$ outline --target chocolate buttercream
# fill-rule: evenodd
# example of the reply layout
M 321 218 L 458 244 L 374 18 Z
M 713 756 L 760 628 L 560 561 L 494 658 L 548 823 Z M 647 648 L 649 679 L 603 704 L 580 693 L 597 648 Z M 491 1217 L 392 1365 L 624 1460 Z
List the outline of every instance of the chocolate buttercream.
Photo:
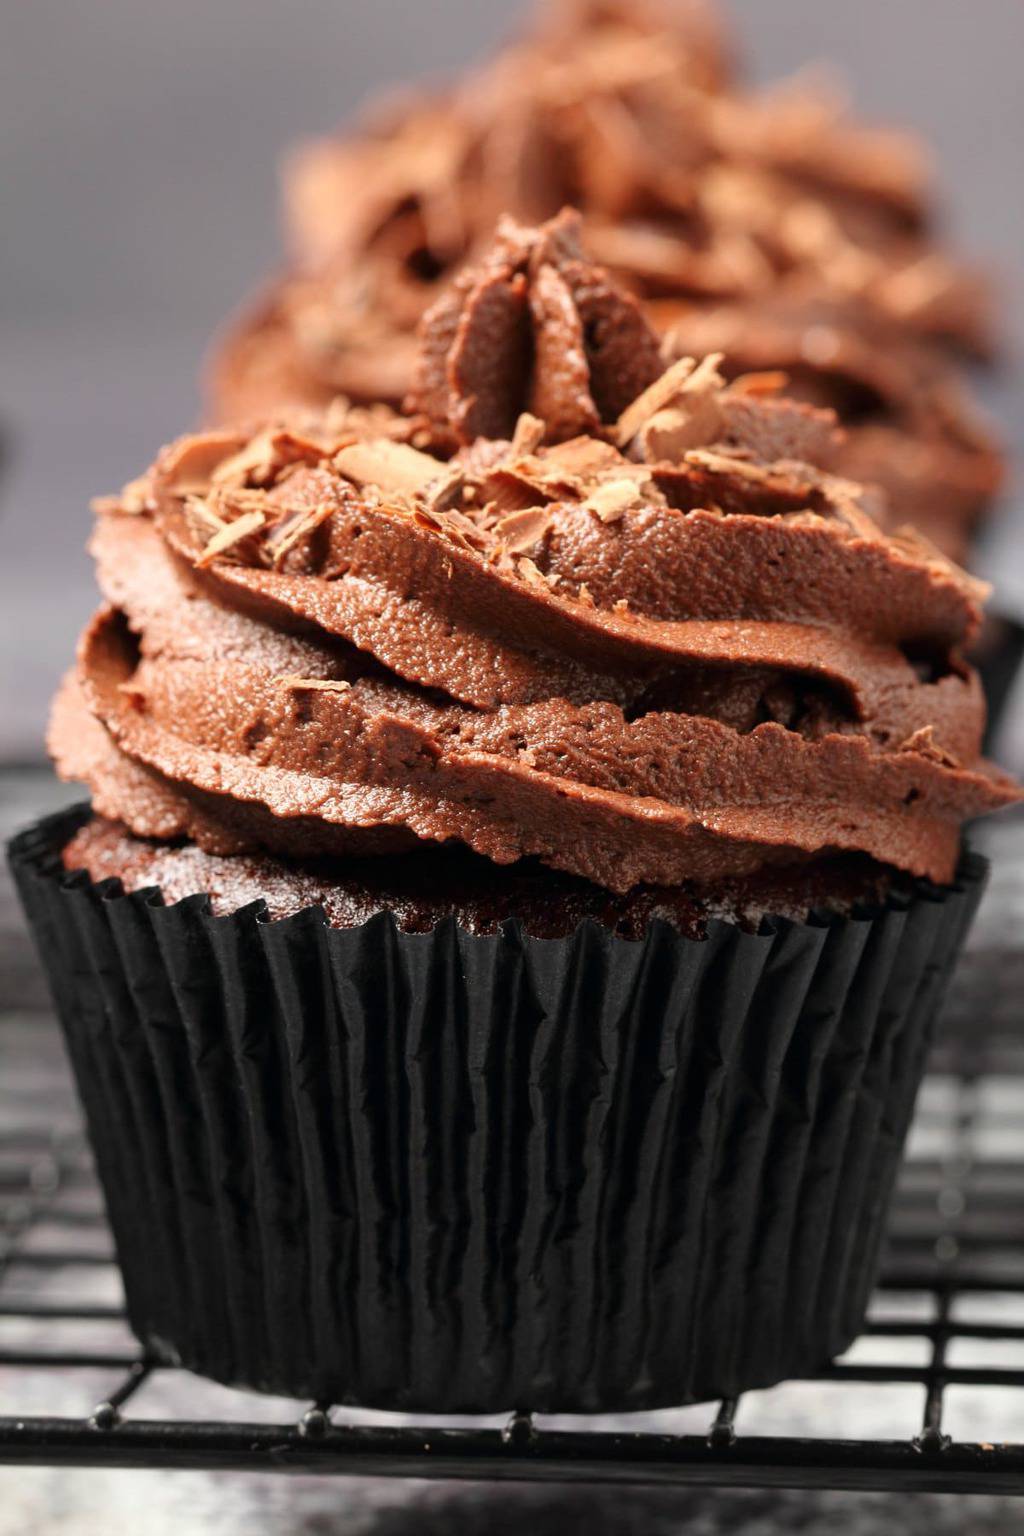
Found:
M 932 242 L 925 159 L 914 140 L 850 122 L 833 96 L 807 79 L 760 93 L 735 86 L 705 16 L 670 5 L 572 4 L 441 97 L 410 97 L 354 136 L 310 145 L 292 157 L 285 190 L 293 269 L 266 292 L 228 335 L 212 366 L 212 400 L 221 419 L 256 417 L 286 405 L 322 405 L 338 392 L 355 399 L 401 400 L 411 381 L 416 323 L 467 262 L 475 264 L 500 212 L 536 221 L 571 203 L 583 209 L 588 249 L 650 305 L 653 318 L 688 354 L 725 350 L 738 368 L 790 368 L 804 397 L 852 412 L 847 442 L 830 467 L 877 483 L 954 558 L 963 557 L 972 529 L 1001 486 L 1000 452 L 957 386 L 953 363 L 958 353 L 989 354 L 991 337 L 986 285 Z M 863 357 L 892 360 L 885 388 L 862 387 Z
M 1013 783 L 979 759 L 984 710 L 976 677 L 960 656 L 979 624 L 982 588 L 910 533 L 887 538 L 872 519 L 873 494 L 822 469 L 837 436 L 832 413 L 782 397 L 774 376 L 723 377 L 716 358 L 679 360 L 649 380 L 650 334 L 637 309 L 579 257 L 570 218 L 534 231 L 505 226 L 489 259 L 430 314 L 409 413 L 337 409 L 318 421 L 195 435 L 173 442 L 123 498 L 101 501 L 92 547 L 106 604 L 89 626 L 54 714 L 50 744 L 62 773 L 89 782 L 98 811 L 141 837 L 190 840 L 212 855 L 258 850 L 293 858 L 362 857 L 453 841 L 502 866 L 529 857 L 613 891 L 744 878 L 770 868 L 853 854 L 942 882 L 953 877 L 963 821 L 1017 798 Z
M 542 421 L 546 439 L 561 441 L 615 422 L 628 405 L 662 373 L 658 339 L 634 300 L 584 257 L 579 242 L 580 215 L 567 209 L 538 230 L 527 230 L 506 219 L 500 222 L 494 247 L 479 267 L 465 271 L 427 314 L 407 407 L 424 413 L 435 428 L 451 430 L 457 443 L 511 437 L 523 411 Z

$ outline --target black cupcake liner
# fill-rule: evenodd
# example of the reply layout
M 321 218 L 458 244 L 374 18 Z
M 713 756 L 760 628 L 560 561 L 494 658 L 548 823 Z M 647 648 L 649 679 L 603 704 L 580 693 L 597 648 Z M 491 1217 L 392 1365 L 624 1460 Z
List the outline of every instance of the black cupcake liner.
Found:
M 61 870 L 59 850 L 90 812 L 81 806 L 38 824 L 11 843 L 10 860 L 63 1023 L 107 1201 L 134 1331 L 157 1355 L 219 1380 L 302 1398 L 431 1412 L 627 1411 L 727 1396 L 815 1370 L 856 1337 L 873 1280 L 883 1223 L 939 1000 L 981 892 L 986 862 L 968 854 L 953 889 L 926 887 L 860 916 L 768 921 L 757 935 L 716 919 L 700 943 L 655 920 L 642 942 L 626 940 L 587 920 L 564 940 L 533 940 L 511 922 L 497 936 L 471 936 L 448 918 L 428 934 L 403 934 L 385 913 L 352 930 L 329 929 L 319 908 L 269 922 L 258 904 L 218 918 L 201 895 L 165 908 L 157 891 L 132 893 Z
M 1008 705 L 1015 691 L 1024 655 L 1024 624 L 1006 614 L 990 612 L 992 632 L 984 646 L 973 660 L 979 673 L 987 704 L 987 719 L 984 747 L 987 752 L 993 751 L 1009 714 Z

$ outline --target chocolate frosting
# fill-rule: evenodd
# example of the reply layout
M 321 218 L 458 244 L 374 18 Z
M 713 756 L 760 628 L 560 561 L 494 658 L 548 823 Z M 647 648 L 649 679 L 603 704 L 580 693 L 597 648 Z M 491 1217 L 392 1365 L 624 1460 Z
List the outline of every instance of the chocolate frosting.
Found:
M 886 538 L 871 518 L 872 494 L 819 468 L 837 434 L 832 414 L 782 397 L 771 375 L 724 380 L 716 358 L 679 360 L 651 379 L 649 333 L 634 306 L 580 256 L 569 217 L 534 231 L 505 226 L 490 257 L 429 317 L 409 413 L 337 408 L 316 422 L 186 436 L 165 449 L 148 475 L 99 507 L 93 549 L 106 604 L 89 626 L 53 717 L 51 746 L 61 772 L 91 784 L 97 810 L 143 837 L 190 839 L 211 854 L 261 849 L 288 857 L 367 856 L 453 840 L 500 865 L 531 857 L 612 890 L 719 881 L 836 855 L 856 854 L 943 882 L 953 877 L 963 821 L 1016 798 L 1014 784 L 978 758 L 984 711 L 977 680 L 960 655 L 979 624 L 982 588 L 911 534 Z
M 293 269 L 265 293 L 225 338 L 211 370 L 213 405 L 220 419 L 245 419 L 291 404 L 323 405 L 338 392 L 357 400 L 401 400 L 411 383 L 416 324 L 466 262 L 477 263 L 501 212 L 529 221 L 551 217 L 567 203 L 583 209 L 588 249 L 646 301 L 660 330 L 672 332 L 684 355 L 724 350 L 739 368 L 792 368 L 798 394 L 842 410 L 857 400 L 846 447 L 830 467 L 881 484 L 952 556 L 962 555 L 972 528 L 1000 486 L 1001 458 L 954 383 L 952 359 L 963 352 L 986 356 L 991 342 L 986 285 L 932 243 L 925 160 L 914 140 L 852 123 L 832 97 L 806 80 L 758 93 L 734 84 L 706 16 L 686 6 L 573 3 L 441 97 L 410 97 L 353 136 L 310 145 L 292 157 L 284 190 Z M 842 361 L 866 346 L 900 362 L 882 395 L 856 389 Z M 922 394 L 915 386 L 922 375 L 936 383 Z
M 521 413 L 530 412 L 544 424 L 546 440 L 562 441 L 612 423 L 662 371 L 658 339 L 634 300 L 584 257 L 579 242 L 579 213 L 566 209 L 546 225 L 530 231 L 505 218 L 499 224 L 495 245 L 480 266 L 464 272 L 426 315 L 407 408 L 423 412 L 435 428 L 451 430 L 457 443 L 511 437 Z

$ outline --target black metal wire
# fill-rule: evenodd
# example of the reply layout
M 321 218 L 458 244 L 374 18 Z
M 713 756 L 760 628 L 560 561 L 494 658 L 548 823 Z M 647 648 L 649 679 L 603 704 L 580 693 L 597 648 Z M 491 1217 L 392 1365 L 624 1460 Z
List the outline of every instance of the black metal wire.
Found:
M 952 1441 L 943 1426 L 947 1389 L 959 1386 L 1024 1386 L 1024 1369 L 950 1364 L 953 1340 L 1024 1341 L 1024 1162 L 978 1156 L 978 1133 L 1015 1117 L 982 1117 L 982 1082 L 1010 1073 L 1024 1085 L 1024 1044 L 1008 1037 L 986 1044 L 966 1036 L 943 1044 L 934 1061 L 953 1086 L 950 1111 L 922 1110 L 943 1155 L 909 1162 L 895 1205 L 888 1264 L 879 1294 L 921 1293 L 934 1304 L 931 1320 L 885 1315 L 870 1318 L 864 1332 L 875 1339 L 922 1338 L 929 1347 L 925 1364 L 835 1362 L 813 1380 L 921 1386 L 925 1405 L 918 1433 L 903 1440 L 830 1438 L 824 1435 L 754 1436 L 742 1432 L 741 1400 L 709 1407 L 706 1433 L 681 1435 L 552 1428 L 525 1415 L 513 1415 L 503 1428 L 439 1425 L 335 1424 L 330 1404 L 312 1404 L 295 1423 L 221 1423 L 209 1419 L 151 1420 L 132 1416 L 133 1399 L 170 1367 L 127 1347 L 38 1343 L 0 1346 L 0 1366 L 53 1373 L 80 1367 L 110 1372 L 110 1390 L 85 1417 L 27 1416 L 0 1418 L 0 1462 L 531 1480 L 1024 1493 L 1024 1444 Z M 120 1306 L 71 1295 L 54 1298 L 31 1294 L 32 1280 L 69 1265 L 71 1277 L 109 1270 L 113 1261 L 100 1207 L 68 1206 L 67 1196 L 93 1190 L 79 1139 L 46 1137 L 28 1126 L 0 1133 L 0 1318 L 45 1326 L 60 1322 L 116 1324 L 124 1320 Z M 958 1301 L 997 1294 L 1016 1296 L 1021 1305 L 1019 1320 L 959 1320 Z M 41 1223 L 60 1236 L 53 1246 L 42 1245 Z M 16 1286 L 12 1270 L 29 1280 Z

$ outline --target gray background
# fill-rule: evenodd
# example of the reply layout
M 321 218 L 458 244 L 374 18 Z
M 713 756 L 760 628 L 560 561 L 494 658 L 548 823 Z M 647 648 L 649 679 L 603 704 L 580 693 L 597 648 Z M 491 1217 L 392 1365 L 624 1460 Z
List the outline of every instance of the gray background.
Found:
M 8 446 L 0 499 L 0 761 L 38 757 L 47 699 L 94 599 L 84 545 L 90 494 L 115 488 L 149 462 L 157 445 L 196 419 L 196 366 L 212 328 L 277 259 L 275 162 L 285 144 L 343 119 L 369 90 L 419 73 L 453 71 L 500 39 L 515 19 L 507 6 L 470 0 L 415 5 L 408 0 L 306 0 L 288 5 L 272 0 L 3 0 L 0 106 L 0 420 Z M 772 77 L 823 55 L 839 64 L 861 110 L 916 126 L 933 142 L 946 186 L 951 234 L 1001 273 L 1019 349 L 1024 351 L 1021 189 L 1024 185 L 1024 108 L 1021 101 L 1024 7 L 1016 0 L 770 0 L 732 0 L 730 7 L 756 77 Z M 1008 602 L 1024 603 L 1024 558 L 1004 528 L 986 559 Z M 1023 444 L 1019 370 L 1011 369 L 993 397 L 1007 434 Z
M 83 547 L 89 525 L 88 498 L 139 472 L 160 442 L 195 420 L 197 362 L 212 328 L 277 258 L 275 160 L 285 143 L 342 119 L 367 91 L 417 72 L 455 70 L 510 28 L 509 8 L 492 0 L 292 0 L 0 0 L 0 422 L 9 446 L 0 482 L 0 763 L 38 758 L 47 699 L 95 597 Z M 0 1476 L 0 1536 L 112 1536 L 247 1532 L 471 1536 L 587 1530 L 597 1536 L 841 1531 L 846 1536 L 889 1532 L 1005 1536 L 1019 1527 L 1019 1511 L 1003 1501 L 774 1493 L 560 1491 L 290 1480 L 16 1469 Z M 918 126 L 934 142 L 947 186 L 953 235 L 1003 272 L 1020 352 L 1024 347 L 1021 189 L 1024 185 L 1024 4 L 1015 0 L 731 0 L 756 76 L 774 76 L 818 55 L 839 61 L 861 109 Z M 1024 598 L 1024 562 L 1007 530 L 988 555 L 1008 601 Z M 33 814 L 43 797 L 36 775 L 19 796 L 11 774 L 0 788 L 0 832 Z M 1008 435 L 1024 450 L 1019 370 L 1012 370 L 993 398 Z M 890 1403 L 873 1391 L 864 1426 L 887 1426 Z M 845 1391 L 841 1433 L 858 1408 Z

